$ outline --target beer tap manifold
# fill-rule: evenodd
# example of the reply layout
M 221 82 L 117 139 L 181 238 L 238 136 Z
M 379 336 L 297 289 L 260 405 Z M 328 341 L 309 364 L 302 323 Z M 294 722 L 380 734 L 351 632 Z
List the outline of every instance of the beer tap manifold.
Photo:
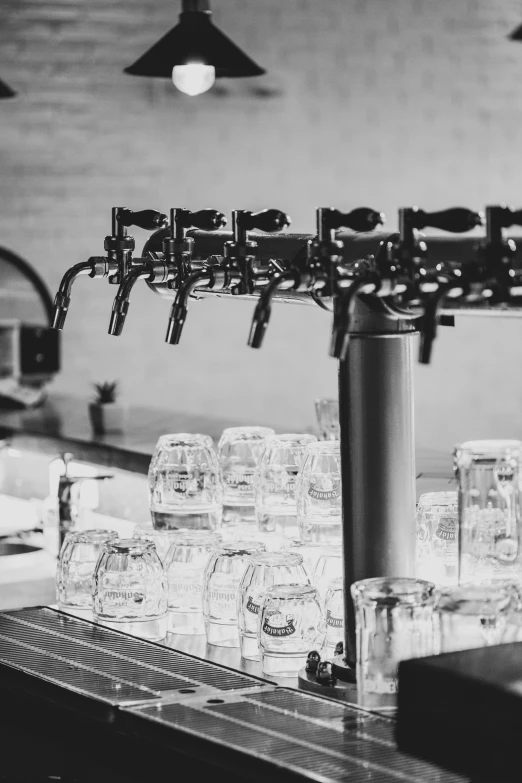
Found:
M 290 225 L 290 217 L 277 209 L 267 209 L 257 213 L 237 209 L 232 214 L 233 239 L 224 243 L 224 256 L 213 256 L 199 269 L 183 280 L 171 309 L 166 339 L 169 344 L 179 344 L 188 311 L 188 299 L 196 288 L 207 287 L 213 290 L 227 290 L 233 295 L 241 295 L 254 294 L 261 277 L 266 285 L 267 266 L 260 268 L 256 267 L 256 258 L 257 242 L 248 239 L 248 232 L 256 229 L 268 233 L 275 233 Z
M 63 329 L 70 303 L 72 285 L 77 278 L 82 275 L 87 275 L 92 278 L 108 278 L 109 283 L 119 284 L 127 274 L 132 261 L 132 253 L 135 247 L 135 242 L 133 237 L 127 234 L 127 228 L 133 225 L 152 232 L 166 224 L 167 216 L 154 210 L 147 210 L 136 212 L 120 206 L 112 209 L 112 234 L 105 238 L 104 248 L 107 252 L 106 257 L 92 257 L 85 262 L 79 263 L 68 269 L 62 279 L 54 302 L 53 327 L 59 330 Z
M 140 279 L 144 279 L 148 282 L 166 283 L 176 288 L 181 286 L 189 273 L 193 244 L 193 240 L 186 237 L 186 230 L 193 227 L 208 231 L 216 230 L 226 224 L 226 217 L 216 210 L 206 209 L 193 213 L 186 209 L 175 208 L 170 211 L 169 235 L 163 240 L 163 254 L 150 254 L 140 259 L 135 259 L 131 268 L 123 278 L 113 304 L 109 333 L 117 336 L 121 334 L 128 311 L 130 295 L 135 284 Z

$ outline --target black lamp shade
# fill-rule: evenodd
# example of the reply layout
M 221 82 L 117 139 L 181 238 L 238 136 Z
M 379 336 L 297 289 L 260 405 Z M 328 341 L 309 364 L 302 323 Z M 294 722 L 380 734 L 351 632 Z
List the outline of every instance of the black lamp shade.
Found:
M 187 11 L 180 14 L 180 22 L 133 64 L 123 70 L 131 75 L 172 79 L 172 70 L 175 65 L 184 65 L 194 61 L 214 66 L 216 78 L 224 77 L 231 78 L 264 75 L 264 71 L 211 22 L 210 14 L 197 11 Z
M 512 40 L 518 41 L 522 41 L 522 24 L 516 28 L 508 37 Z
M 0 79 L 0 99 L 10 98 L 15 96 L 16 92 L 10 88 L 7 84 Z

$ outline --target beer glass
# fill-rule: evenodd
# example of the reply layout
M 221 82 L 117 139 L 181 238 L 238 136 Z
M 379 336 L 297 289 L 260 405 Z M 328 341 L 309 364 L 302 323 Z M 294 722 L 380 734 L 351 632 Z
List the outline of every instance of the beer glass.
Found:
M 275 431 L 269 427 L 251 426 L 243 426 L 224 429 L 218 445 L 218 455 L 224 491 L 223 522 L 227 525 L 255 524 L 254 475 L 267 438 L 274 435 Z
M 261 654 L 262 669 L 265 674 L 281 677 L 295 676 L 301 668 L 305 666 L 308 653 L 312 648 L 318 633 L 322 616 L 317 590 L 311 585 L 296 584 L 274 585 L 264 593 L 261 604 L 258 642 Z
M 148 525 L 140 524 L 135 526 L 133 537 L 137 539 L 146 540 L 153 542 L 155 546 L 161 561 L 165 564 L 165 559 L 170 548 L 182 531 L 178 530 L 161 529 L 157 529 Z
M 149 541 L 137 539 L 119 539 L 105 543 L 93 574 L 93 618 L 100 623 L 127 633 L 151 640 L 160 640 L 165 638 L 167 630 L 167 582 L 164 569 L 154 544 Z
M 297 476 L 307 445 L 317 441 L 315 436 L 307 434 L 283 434 L 268 438 L 258 464 L 254 479 L 255 509 L 259 531 L 270 532 L 292 539 L 299 537 L 295 493 L 295 485 Z
M 60 552 L 56 574 L 56 591 L 59 608 L 72 608 L 82 610 L 90 613 L 92 609 L 92 576 L 102 548 L 105 543 L 117 539 L 117 532 L 99 529 L 90 529 L 77 532 L 70 532 L 66 536 Z
M 521 535 L 520 524 L 522 442 L 514 440 L 468 441 L 456 447 L 454 453 L 455 469 L 459 484 L 459 584 L 515 581 L 520 583 L 522 571 Z
M 244 659 L 260 660 L 258 641 L 259 611 L 263 596 L 267 589 L 275 585 L 286 584 L 309 584 L 309 580 L 303 565 L 302 555 L 288 552 L 264 552 L 251 555 L 248 560 L 245 572 L 238 589 L 238 620 L 241 654 Z
M 426 493 L 420 496 L 416 514 L 416 576 L 430 580 L 439 585 L 447 586 L 457 584 L 458 578 L 458 493 L 455 491 Z
M 341 547 L 328 546 L 330 547 L 323 547 L 321 552 L 318 558 L 312 575 L 311 582 L 317 589 L 322 603 L 324 603 L 327 593 L 333 581 L 343 576 L 342 557 Z
M 507 627 L 517 608 L 517 593 L 512 586 L 492 583 L 488 585 L 462 585 L 445 588 L 436 602 L 436 610 L 439 626 L 441 652 L 450 652 L 499 644 L 508 636 Z
M 179 533 L 171 546 L 165 561 L 165 567 L 168 583 L 169 632 L 187 635 L 197 635 L 206 633 L 203 618 L 203 591 L 204 573 L 212 551 L 220 543 L 217 535 L 207 531 L 194 531 L 187 533 Z
M 373 578 L 355 582 L 350 589 L 355 606 L 356 620 L 357 682 L 358 703 L 366 709 L 394 710 L 396 706 L 398 680 L 397 675 L 398 665 L 402 660 L 436 654 L 438 650 L 434 620 L 435 585 L 427 581 L 408 578 Z
M 239 639 L 237 609 L 238 588 L 245 571 L 248 560 L 248 556 L 265 550 L 264 543 L 249 541 L 239 541 L 234 543 L 226 543 L 219 546 L 214 550 L 206 567 L 204 575 L 203 602 L 203 610 L 207 642 L 212 645 L 228 647 L 239 647 Z
M 315 407 L 320 436 L 320 440 L 340 440 L 339 410 L 339 404 L 337 399 L 328 399 L 323 398 L 315 400 Z
M 179 433 L 160 436 L 151 462 L 148 476 L 151 514 L 153 526 L 159 530 L 188 529 L 216 529 L 221 523 L 223 494 L 217 457 L 212 440 L 208 435 Z
M 296 485 L 297 515 L 302 541 L 306 543 L 314 542 L 330 544 L 341 543 L 341 521 L 341 483 L 340 460 L 340 445 L 338 441 L 323 441 L 309 444 L 306 448 L 305 456 L 298 474 Z
M 344 642 L 344 599 L 343 578 L 336 578 L 331 581 L 327 591 L 324 603 L 324 640 L 321 651 L 322 657 L 330 660 L 334 657 L 336 645 L 340 642 Z

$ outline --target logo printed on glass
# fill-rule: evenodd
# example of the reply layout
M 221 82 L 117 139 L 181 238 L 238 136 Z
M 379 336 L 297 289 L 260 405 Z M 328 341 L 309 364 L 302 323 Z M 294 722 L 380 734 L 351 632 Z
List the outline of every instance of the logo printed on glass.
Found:
M 243 473 L 225 473 L 224 478 L 226 484 L 231 487 L 240 491 L 248 492 L 252 488 L 253 482 L 253 474 Z
M 317 500 L 327 500 L 336 499 L 340 497 L 340 481 L 335 481 L 333 485 L 332 489 L 328 490 L 319 489 L 314 482 L 310 482 L 308 493 L 309 496 Z
M 440 518 L 437 527 L 435 534 L 439 539 L 446 541 L 457 541 L 457 520 L 449 518 Z
M 253 596 L 249 596 L 247 602 L 246 609 L 250 612 L 257 615 L 259 614 L 260 607 L 259 604 L 255 603 L 252 597 Z
M 373 676 L 367 676 L 364 678 L 365 688 L 366 692 L 378 694 L 396 694 L 398 690 L 398 686 L 397 679 L 391 678 L 385 678 Z
M 270 636 L 277 637 L 285 637 L 294 634 L 296 630 L 294 625 L 295 619 L 292 614 L 284 616 L 278 612 L 273 613 L 267 613 L 264 618 L 262 629 L 263 632 Z
M 331 610 L 327 610 L 326 615 L 326 625 L 337 628 L 343 628 L 343 618 L 336 617 L 332 615 Z

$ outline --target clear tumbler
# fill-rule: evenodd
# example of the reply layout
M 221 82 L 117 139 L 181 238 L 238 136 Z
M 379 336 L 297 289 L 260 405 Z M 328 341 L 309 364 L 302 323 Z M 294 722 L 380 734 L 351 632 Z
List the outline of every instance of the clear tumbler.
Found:
M 267 674 L 282 677 L 295 676 L 301 668 L 305 666 L 308 653 L 312 648 L 318 634 L 322 617 L 317 590 L 312 585 L 291 584 L 289 585 L 277 585 L 267 590 L 263 595 L 260 613 L 259 634 L 258 638 L 263 672 Z
M 514 440 L 490 440 L 486 441 L 469 441 L 456 447 L 454 453 L 455 469 L 459 484 L 459 583 L 487 583 L 491 581 L 513 581 L 520 582 L 522 573 L 521 537 L 520 522 L 522 442 Z
M 168 583 L 169 631 L 173 633 L 189 635 L 205 634 L 203 614 L 203 591 L 204 573 L 212 552 L 220 543 L 217 534 L 205 531 L 195 531 L 190 533 L 180 533 L 171 547 L 165 561 L 165 567 Z
M 296 486 L 297 513 L 302 542 L 314 542 L 332 544 L 341 543 L 341 490 L 340 445 L 338 441 L 323 441 L 309 444 L 306 449 L 304 459 L 298 474 Z
M 339 410 L 339 404 L 337 399 L 328 399 L 323 398 L 315 400 L 315 406 L 316 414 L 321 440 L 340 440 Z
M 167 634 L 167 582 L 163 566 L 153 543 L 149 541 L 134 539 L 119 539 L 105 544 L 95 569 L 93 577 L 93 613 L 96 621 L 127 633 L 151 640 L 162 640 Z
M 260 532 L 270 532 L 290 538 L 299 538 L 295 493 L 296 479 L 307 445 L 318 441 L 314 435 L 306 434 L 281 434 L 268 439 L 259 461 L 254 480 L 256 518 Z
M 248 561 L 248 556 L 265 550 L 265 545 L 259 542 L 249 541 L 239 541 L 234 543 L 225 543 L 214 550 L 206 567 L 204 577 L 203 602 L 203 610 L 207 642 L 212 645 L 228 647 L 239 647 L 239 638 L 237 608 L 238 588 L 245 571 Z
M 334 657 L 335 649 L 339 642 L 344 643 L 344 599 L 343 578 L 338 578 L 331 581 L 330 585 L 327 592 L 324 604 L 324 620 L 325 634 L 324 643 L 321 652 L 323 656 L 330 660 Z
M 355 582 L 351 588 L 356 617 L 357 680 L 358 703 L 364 708 L 395 709 L 397 696 L 397 671 L 400 661 L 438 653 L 434 622 L 435 584 L 426 581 L 407 578 L 374 578 Z
M 91 529 L 82 531 L 68 533 L 62 546 L 59 557 L 56 575 L 56 590 L 58 603 L 61 608 L 71 608 L 82 610 L 90 614 L 92 610 L 92 578 L 94 570 L 104 544 L 117 538 L 117 532 L 99 529 Z
M 416 519 L 416 575 L 434 582 L 439 585 L 448 586 L 457 584 L 458 578 L 458 493 L 454 491 L 425 493 L 421 495 L 417 506 Z
M 439 627 L 441 652 L 450 652 L 499 644 L 504 640 L 511 617 L 516 612 L 518 596 L 512 587 L 499 584 L 487 585 L 464 585 L 448 588 L 442 592 L 437 601 L 436 608 Z
M 267 439 L 275 434 L 274 430 L 268 427 L 252 426 L 242 426 L 225 429 L 222 434 L 218 446 L 219 461 L 224 490 L 224 497 L 223 520 L 226 525 L 240 525 L 244 523 L 255 524 L 254 475 Z
M 161 530 L 182 529 L 215 529 L 221 524 L 223 492 L 216 452 L 211 437 L 200 434 L 179 433 L 160 436 L 151 462 L 148 475 L 151 517 L 154 527 Z
M 137 539 L 146 540 L 153 542 L 155 546 L 161 561 L 164 565 L 169 550 L 171 546 L 176 540 L 179 535 L 184 533 L 180 530 L 157 529 L 149 525 L 140 525 L 135 525 L 133 537 Z
M 333 581 L 343 576 L 342 554 L 340 546 L 330 546 L 328 547 L 323 547 L 316 563 L 312 576 L 311 581 L 318 591 L 322 604 L 325 600 Z
M 238 620 L 241 654 L 243 658 L 259 660 L 258 631 L 260 606 L 265 592 L 274 585 L 289 584 L 309 584 L 309 580 L 303 565 L 303 559 L 301 555 L 288 552 L 266 552 L 253 555 L 249 557 L 246 570 L 239 586 L 238 595 Z

